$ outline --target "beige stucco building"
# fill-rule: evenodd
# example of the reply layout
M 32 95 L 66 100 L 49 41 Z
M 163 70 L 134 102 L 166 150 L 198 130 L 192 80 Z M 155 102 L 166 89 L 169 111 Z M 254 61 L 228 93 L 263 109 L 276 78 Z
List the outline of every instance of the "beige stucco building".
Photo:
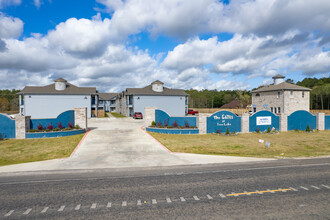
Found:
M 262 87 L 256 90 L 252 91 L 252 111 L 255 112 L 263 110 L 267 110 L 277 114 L 283 113 L 289 115 L 294 112 L 298 110 L 304 110 L 309 111 L 310 101 L 310 91 L 311 89 L 295 85 L 290 83 L 284 82 L 284 76 L 278 74 L 272 77 L 274 80 L 274 84 Z

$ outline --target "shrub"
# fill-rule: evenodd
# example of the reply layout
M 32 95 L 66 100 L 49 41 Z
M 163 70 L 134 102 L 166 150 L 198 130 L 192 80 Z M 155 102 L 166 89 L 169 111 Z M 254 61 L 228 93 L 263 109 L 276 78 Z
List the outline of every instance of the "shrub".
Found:
M 221 130 L 219 128 L 216 132 L 217 134 L 221 134 Z
M 169 123 L 169 119 L 165 119 L 164 121 L 164 125 L 166 128 L 169 124 L 167 123 Z
M 183 126 L 178 127 L 181 129 L 182 129 L 186 128 Z
M 167 128 L 173 128 L 173 126 L 167 126 Z
M 72 130 L 72 128 L 71 127 L 67 127 L 62 130 Z
M 51 130 L 49 129 L 44 130 L 47 132 L 48 132 Z
M 260 133 L 260 128 L 256 128 L 255 132 L 256 130 L 256 133 Z
M 43 126 L 39 123 L 37 127 L 38 130 L 43 130 Z
M 47 130 L 52 130 L 53 128 L 53 127 L 52 123 L 51 123 L 47 125 Z
M 270 133 L 271 131 L 270 126 L 268 126 L 267 133 Z
M 174 128 L 178 127 L 178 125 L 177 121 L 174 121 L 172 124 Z
M 186 120 L 185 122 L 185 127 L 188 128 L 190 127 L 188 122 Z
M 59 129 L 63 129 L 63 126 L 60 121 L 58 124 L 57 122 L 57 126 Z
M 158 121 L 157 124 L 158 127 L 161 127 L 162 125 L 161 121 Z
M 53 131 L 59 131 L 61 129 L 57 128 L 54 128 Z
M 226 135 L 229 135 L 230 134 L 229 129 L 227 126 Z
M 151 125 L 154 126 L 156 126 L 156 122 L 154 121 L 152 121 Z
M 75 129 L 81 129 L 79 125 L 77 125 L 76 124 Z
M 68 123 L 68 127 L 72 129 L 74 128 L 72 127 L 74 127 L 72 123 Z
M 310 132 L 311 130 L 309 126 L 310 125 L 307 125 L 306 132 Z

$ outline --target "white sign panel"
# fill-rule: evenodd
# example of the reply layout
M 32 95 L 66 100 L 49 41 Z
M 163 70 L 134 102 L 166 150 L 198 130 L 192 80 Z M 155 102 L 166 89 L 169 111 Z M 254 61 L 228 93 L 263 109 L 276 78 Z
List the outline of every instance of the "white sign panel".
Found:
M 271 125 L 271 116 L 266 116 L 268 117 L 256 117 L 256 124 L 259 125 Z

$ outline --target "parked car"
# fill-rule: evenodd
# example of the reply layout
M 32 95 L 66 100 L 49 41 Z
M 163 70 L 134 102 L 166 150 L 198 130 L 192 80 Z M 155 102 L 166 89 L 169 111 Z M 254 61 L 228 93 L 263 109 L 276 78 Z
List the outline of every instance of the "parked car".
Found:
M 197 111 L 192 110 L 194 109 L 188 109 L 188 114 L 195 115 L 195 114 L 199 114 L 199 112 Z
M 136 112 L 133 114 L 133 118 L 136 119 L 143 119 L 143 116 L 141 112 Z

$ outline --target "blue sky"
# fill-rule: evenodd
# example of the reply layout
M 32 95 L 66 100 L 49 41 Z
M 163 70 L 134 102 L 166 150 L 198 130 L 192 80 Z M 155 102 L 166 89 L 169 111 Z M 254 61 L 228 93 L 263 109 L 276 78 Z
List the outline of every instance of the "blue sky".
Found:
M 237 0 L 229 1 L 207 0 L 136 1 L 132 0 L 69 0 L 0 0 L 0 77 L 7 80 L 0 80 L 0 89 L 22 88 L 26 85 L 47 85 L 58 77 L 62 77 L 77 85 L 84 86 L 95 86 L 102 92 L 118 92 L 128 87 L 143 87 L 155 80 L 162 80 L 167 87 L 176 88 L 215 89 L 219 90 L 238 89 L 250 89 L 272 82 L 271 77 L 278 73 L 299 82 L 306 77 L 329 77 L 330 69 L 330 2 L 326 0 L 305 1 L 269 0 Z

